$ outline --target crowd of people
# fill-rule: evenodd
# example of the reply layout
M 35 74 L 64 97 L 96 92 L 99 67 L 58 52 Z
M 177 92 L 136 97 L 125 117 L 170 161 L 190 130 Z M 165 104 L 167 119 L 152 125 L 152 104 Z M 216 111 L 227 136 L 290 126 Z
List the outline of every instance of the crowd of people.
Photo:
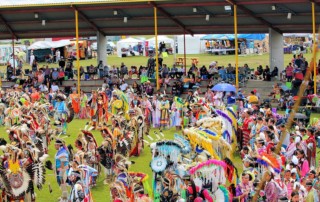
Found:
M 320 122 L 318 118 L 307 123 L 294 118 L 292 127 L 288 128 L 289 116 L 293 103 L 286 102 L 286 114 L 280 114 L 268 103 L 261 99 L 257 90 L 247 93 L 242 90 L 213 91 L 214 81 L 233 81 L 235 70 L 230 63 L 225 69 L 216 62 L 210 64 L 208 69 L 204 66 L 198 69 L 195 64 L 187 71 L 187 76 L 183 77 L 185 70 L 181 67 L 174 66 L 170 69 L 161 61 L 160 79 L 165 92 L 155 91 L 150 79 L 154 77 L 154 59 L 150 57 L 146 67 L 133 67 L 129 70 L 123 62 L 119 68 L 110 68 L 100 63 L 97 67 L 91 66 L 90 75 L 87 79 L 98 77 L 106 79 L 102 87 L 88 94 L 82 91 L 78 93 L 76 83 L 67 94 L 58 89 L 64 79 L 72 79 L 67 70 L 68 66 L 59 70 L 47 68 L 39 69 L 35 64 L 29 79 L 23 82 L 19 82 L 11 88 L 0 92 L 1 98 L 0 110 L 1 122 L 8 128 L 9 142 L 1 139 L 0 143 L 4 152 L 1 159 L 0 175 L 0 184 L 4 198 L 10 201 L 17 200 L 35 200 L 34 187 L 41 188 L 45 182 L 44 168 L 53 169 L 62 194 L 59 201 L 94 201 L 90 190 L 95 188 L 97 176 L 103 176 L 105 184 L 110 184 L 111 200 L 116 202 L 139 201 L 159 201 L 163 202 L 176 201 L 274 201 L 306 202 L 319 201 L 320 191 L 320 172 L 316 158 L 317 138 L 320 134 Z M 139 156 L 147 145 L 151 148 L 152 158 L 150 164 L 153 176 L 149 176 L 142 172 L 130 172 L 130 156 Z M 67 145 L 61 136 L 68 134 L 67 124 L 75 119 L 89 119 L 78 135 L 71 134 L 75 140 L 73 145 Z M 54 167 L 50 161 L 46 161 L 49 145 L 52 140 L 56 151 Z M 306 73 L 297 60 L 302 60 L 299 55 L 294 61 L 294 71 Z M 245 79 L 250 68 L 246 65 L 239 69 L 239 76 Z M 259 68 L 254 75 L 269 79 L 270 70 L 264 70 L 260 73 Z M 100 130 L 103 141 L 98 143 L 91 130 Z M 203 79 L 210 79 L 205 92 L 201 91 L 200 84 Z M 173 139 L 168 139 L 167 130 L 174 127 L 177 131 Z M 275 85 L 272 95 L 277 98 L 281 87 Z M 126 78 L 137 78 L 130 86 Z M 187 94 L 185 99 L 181 96 L 186 89 Z M 152 189 L 147 179 L 152 178 Z M 237 152 L 241 159 L 241 164 L 237 158 Z M 172 84 L 171 79 L 176 79 Z

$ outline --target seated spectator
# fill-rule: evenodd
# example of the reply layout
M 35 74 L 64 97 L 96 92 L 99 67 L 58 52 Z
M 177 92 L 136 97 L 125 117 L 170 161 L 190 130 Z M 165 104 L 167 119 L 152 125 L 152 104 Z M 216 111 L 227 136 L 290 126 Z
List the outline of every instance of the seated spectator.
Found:
M 42 70 L 39 70 L 39 72 L 37 76 L 38 83 L 42 84 L 44 82 L 45 76 Z
M 43 83 L 41 84 L 40 84 L 39 88 L 40 92 L 44 92 L 48 91 L 48 87 Z
M 178 69 L 177 73 L 176 74 L 176 78 L 179 79 L 181 78 L 184 73 L 184 69 L 183 66 L 180 66 Z
M 138 72 L 137 71 L 137 67 L 135 66 L 131 66 L 131 70 L 129 72 L 130 77 L 132 77 L 133 74 L 137 74 Z
M 264 81 L 270 81 L 271 79 L 270 69 L 268 65 L 266 65 L 266 67 L 263 71 L 263 77 Z
M 58 80 L 60 85 L 62 85 L 62 82 L 65 78 L 65 74 L 62 68 L 60 68 L 58 75 Z
M 200 69 L 200 75 L 202 79 L 208 79 L 208 72 L 207 68 L 203 65 Z
M 136 81 L 134 81 L 133 85 L 132 83 L 133 92 L 137 94 L 140 94 L 141 90 L 139 85 L 138 85 Z
M 65 74 L 68 78 L 69 79 L 73 79 L 73 75 L 72 66 L 71 65 L 67 65 L 65 69 Z
M 170 79 L 169 75 L 165 75 L 167 76 L 163 79 L 163 84 L 165 89 L 168 89 L 166 88 L 170 87 Z
M 241 80 L 242 82 L 245 77 L 245 73 L 246 75 L 245 71 L 245 67 L 239 67 L 238 70 L 238 75 L 240 83 L 241 82 Z
M 88 74 L 90 75 L 90 79 L 94 79 L 94 75 L 96 74 L 96 68 L 92 65 L 90 65 L 88 69 Z
M 168 74 L 169 76 L 169 70 L 166 64 L 163 64 L 163 67 L 161 72 L 162 78 L 166 78 L 167 76 Z
M 51 75 L 52 79 L 52 81 L 57 81 L 59 76 L 59 73 L 55 67 Z
M 85 72 L 83 66 L 80 66 L 80 79 Z
M 120 73 L 122 76 L 127 75 L 128 75 L 128 69 L 126 65 L 122 62 L 120 68 Z
M 279 67 L 275 66 L 271 73 L 271 77 L 274 77 L 278 76 L 278 72 L 279 74 L 278 69 L 278 68 Z
M 192 64 L 192 65 L 189 70 L 188 73 L 188 77 L 191 78 L 191 77 L 194 78 L 196 77 L 196 73 L 198 70 L 198 68 L 194 65 L 196 64 Z
M 51 89 L 54 94 L 56 92 L 59 91 L 59 88 L 56 84 L 56 82 L 53 82 L 51 86 Z
M 235 80 L 235 69 L 229 62 L 227 69 L 226 67 L 227 73 L 227 78 L 230 80 Z
M 152 96 L 154 91 L 153 87 L 151 85 L 150 81 L 146 82 L 146 84 L 145 91 L 148 96 Z
M 51 70 L 48 66 L 49 65 L 47 65 L 44 71 L 44 73 L 45 79 L 50 78 Z
M 127 90 L 128 86 L 128 84 L 124 81 L 122 81 L 120 86 L 120 90 L 124 92 Z
M 224 81 L 228 80 L 227 79 L 227 74 L 226 69 L 222 66 L 218 71 L 220 78 Z
M 171 88 L 172 94 L 172 95 L 177 96 L 179 95 L 177 95 L 178 93 L 177 86 L 179 85 L 177 83 L 176 80 L 172 86 L 172 90 Z
M 263 69 L 262 65 L 259 65 L 257 68 L 256 72 L 255 70 L 255 75 L 258 76 L 262 75 L 263 73 Z
M 173 78 L 175 77 L 178 71 L 178 69 L 174 63 L 173 66 L 170 71 L 169 74 L 170 77 Z
M 256 96 L 254 91 L 251 91 L 251 93 L 247 98 L 248 103 L 251 104 L 255 104 L 259 103 L 259 99 L 258 96 Z
M 214 78 L 213 79 L 217 78 L 217 77 L 219 74 L 218 75 L 218 71 L 217 67 L 211 65 L 209 68 L 208 73 L 208 79 Z

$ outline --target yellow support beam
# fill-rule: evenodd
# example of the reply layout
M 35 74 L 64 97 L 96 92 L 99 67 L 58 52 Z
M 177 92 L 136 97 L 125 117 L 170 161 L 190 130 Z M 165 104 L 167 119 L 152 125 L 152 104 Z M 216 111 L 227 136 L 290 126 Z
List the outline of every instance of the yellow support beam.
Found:
M 235 64 L 236 80 L 236 86 L 237 90 L 239 87 L 239 83 L 238 76 L 239 76 L 238 71 L 238 41 L 237 32 L 238 34 L 237 27 L 237 6 L 238 5 L 234 4 L 234 26 L 235 42 Z
M 78 16 L 78 12 L 79 11 L 75 10 L 75 19 L 76 35 L 76 47 L 77 55 L 76 53 L 77 59 L 76 63 L 78 83 L 77 87 L 78 89 L 78 93 L 80 96 L 80 66 L 79 59 L 80 61 L 79 46 L 79 27 Z
M 316 3 L 312 2 L 312 20 L 313 36 L 313 51 L 316 51 L 316 43 L 317 45 L 316 40 L 316 28 L 315 11 L 315 4 Z M 317 66 L 316 63 L 316 55 L 314 55 L 315 58 L 313 58 L 313 66 L 314 70 L 313 68 L 314 74 L 313 73 L 314 77 L 314 94 L 317 94 L 317 84 L 316 75 L 317 77 L 316 70 Z
M 155 37 L 155 48 L 156 64 L 156 87 L 158 91 L 160 89 L 159 78 L 159 67 L 158 58 L 159 60 L 158 55 L 158 33 L 157 16 L 157 9 L 158 8 L 154 7 L 154 21 Z

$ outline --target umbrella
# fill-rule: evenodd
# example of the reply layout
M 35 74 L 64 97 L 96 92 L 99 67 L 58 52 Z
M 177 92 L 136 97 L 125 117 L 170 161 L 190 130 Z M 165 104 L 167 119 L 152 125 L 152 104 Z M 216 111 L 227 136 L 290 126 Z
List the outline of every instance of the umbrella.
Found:
M 296 113 L 294 118 L 297 119 L 308 119 L 308 117 L 304 114 L 300 113 Z
M 215 91 L 223 91 L 232 92 L 236 92 L 236 88 L 232 85 L 227 83 L 221 83 L 217 84 L 210 90 Z
M 285 92 L 291 90 L 284 84 L 279 87 Z

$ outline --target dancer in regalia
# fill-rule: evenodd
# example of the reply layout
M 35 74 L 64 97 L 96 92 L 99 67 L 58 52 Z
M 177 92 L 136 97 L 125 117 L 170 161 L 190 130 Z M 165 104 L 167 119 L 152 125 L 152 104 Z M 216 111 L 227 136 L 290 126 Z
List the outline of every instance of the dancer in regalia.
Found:
M 72 94 L 69 95 L 69 96 L 71 100 L 72 107 L 77 118 L 78 116 L 79 118 L 80 106 L 80 99 L 79 95 L 76 91 L 75 89 Z
M 68 194 L 67 193 L 67 186 L 66 182 L 67 178 L 67 174 L 69 167 L 68 168 L 69 162 L 69 154 L 68 150 L 65 145 L 65 143 L 63 140 L 59 139 L 58 138 L 55 142 L 55 148 L 57 151 L 56 155 L 55 156 L 55 170 L 56 178 L 57 182 L 60 187 L 62 192 L 62 198 L 61 196 L 60 200 L 66 200 Z
M 167 128 L 169 125 L 169 115 L 170 117 L 169 112 L 170 104 L 168 100 L 167 100 L 165 96 L 164 97 L 163 95 L 162 100 L 160 103 L 160 113 L 161 111 L 160 120 L 160 127 Z
M 87 107 L 87 100 L 88 100 L 87 96 L 83 91 L 82 89 L 80 92 L 80 107 L 79 118 L 82 119 L 86 119 L 88 118 Z
M 63 134 L 66 134 L 67 130 L 67 121 L 66 123 L 68 116 L 68 109 L 65 102 L 65 96 L 61 94 L 58 94 L 56 97 L 56 101 L 54 106 L 55 110 L 55 115 L 54 113 L 55 121 L 55 126 L 56 124 L 58 128 L 59 126 Z

